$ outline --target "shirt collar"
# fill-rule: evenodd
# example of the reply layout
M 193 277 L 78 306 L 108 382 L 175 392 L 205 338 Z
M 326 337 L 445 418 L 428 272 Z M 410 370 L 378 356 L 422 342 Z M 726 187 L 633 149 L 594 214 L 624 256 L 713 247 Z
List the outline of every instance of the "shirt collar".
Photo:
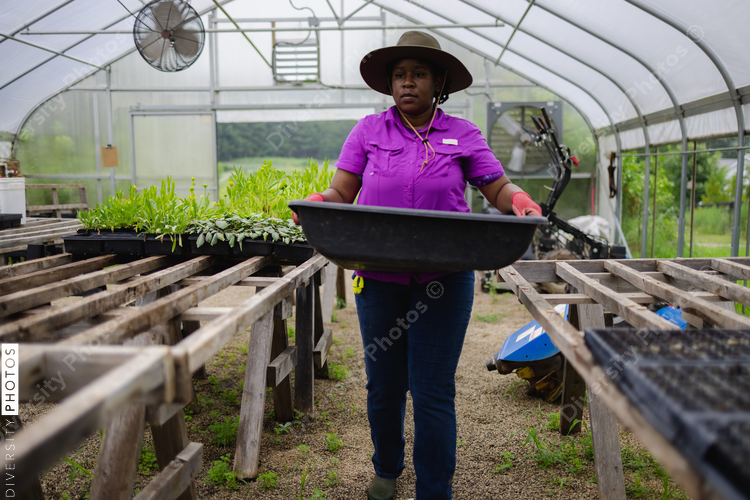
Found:
M 439 106 L 431 128 L 434 130 L 444 131 L 449 129 L 447 116 Z M 390 108 L 391 112 L 388 114 L 386 119 L 394 122 L 399 127 L 413 134 L 411 128 L 403 124 L 400 119 L 397 107 L 395 105 Z

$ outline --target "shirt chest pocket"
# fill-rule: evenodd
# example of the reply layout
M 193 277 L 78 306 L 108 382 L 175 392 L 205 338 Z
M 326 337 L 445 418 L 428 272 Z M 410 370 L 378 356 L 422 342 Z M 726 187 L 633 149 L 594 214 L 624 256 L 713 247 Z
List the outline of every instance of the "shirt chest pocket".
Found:
M 381 142 L 370 141 L 368 145 L 367 157 L 368 159 L 363 176 L 382 176 L 389 177 L 397 175 L 399 169 L 399 164 L 405 160 L 404 146 L 393 145 Z
M 428 178 L 432 178 L 452 176 L 459 176 L 463 177 L 462 162 L 461 164 L 462 151 L 457 145 L 433 144 L 435 152 L 434 156 L 422 170 L 422 175 Z M 421 167 L 424 158 L 421 156 L 418 168 Z M 432 157 L 432 151 L 428 149 L 429 157 Z

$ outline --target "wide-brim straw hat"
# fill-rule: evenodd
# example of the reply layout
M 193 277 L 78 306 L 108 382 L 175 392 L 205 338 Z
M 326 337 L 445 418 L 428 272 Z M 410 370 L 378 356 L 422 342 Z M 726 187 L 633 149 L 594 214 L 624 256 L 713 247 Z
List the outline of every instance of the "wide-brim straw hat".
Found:
M 421 59 L 431 62 L 447 71 L 451 83 L 447 93 L 453 93 L 469 87 L 472 83 L 473 79 L 469 71 L 459 59 L 447 52 L 442 50 L 438 41 L 430 35 L 419 31 L 408 31 L 401 36 L 396 45 L 375 50 L 367 54 L 360 63 L 360 71 L 363 78 L 369 87 L 383 94 L 391 95 L 389 83 L 390 75 L 387 74 L 387 67 L 392 61 L 408 58 Z

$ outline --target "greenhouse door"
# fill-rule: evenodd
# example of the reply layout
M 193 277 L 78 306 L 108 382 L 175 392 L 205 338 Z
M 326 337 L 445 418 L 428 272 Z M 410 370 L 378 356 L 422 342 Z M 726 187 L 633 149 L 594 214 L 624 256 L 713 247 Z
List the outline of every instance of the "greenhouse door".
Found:
M 179 113 L 131 112 L 131 154 L 133 181 L 138 188 L 159 185 L 162 179 L 169 177 L 175 181 L 178 195 L 187 196 L 194 176 L 197 196 L 204 192 L 205 183 L 211 199 L 215 201 L 217 197 L 217 169 L 215 159 L 215 127 L 212 112 L 198 113 Z

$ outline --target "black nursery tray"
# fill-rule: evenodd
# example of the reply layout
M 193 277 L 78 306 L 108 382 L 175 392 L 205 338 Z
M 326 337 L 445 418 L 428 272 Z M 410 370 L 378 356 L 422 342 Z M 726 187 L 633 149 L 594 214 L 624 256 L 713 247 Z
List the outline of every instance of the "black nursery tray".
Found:
M 303 243 L 293 243 L 289 244 L 276 242 L 274 245 L 274 253 L 277 259 L 295 262 L 303 262 L 315 255 L 316 251 L 311 245 Z
M 23 214 L 0 214 L 0 229 L 6 229 L 20 226 Z
M 91 234 L 90 238 L 100 238 L 104 240 L 103 252 L 107 254 L 145 255 L 143 234 L 133 232 L 107 232 L 103 232 L 98 235 Z
M 70 236 L 63 236 L 62 238 L 66 252 L 76 255 L 85 255 L 94 256 L 103 254 L 103 239 L 93 237 L 85 230 L 79 230 L 78 234 Z
M 298 214 L 308 242 L 319 252 L 341 267 L 349 269 L 379 271 L 408 271 L 415 272 L 500 269 L 518 260 L 528 248 L 538 225 L 549 223 L 545 217 L 519 217 L 512 215 L 493 215 L 353 205 L 341 203 L 324 203 L 297 200 L 289 203 L 289 207 Z
M 206 241 L 199 247 L 197 246 L 197 242 L 199 235 L 195 234 L 188 237 L 191 253 L 198 255 L 221 255 L 228 256 L 233 254 L 233 249 L 227 241 L 217 241 L 217 244 L 213 245 Z M 239 251 L 239 247 L 235 244 L 235 245 Z
M 182 246 L 180 245 L 179 236 L 177 235 L 165 235 L 158 239 L 154 233 L 146 233 L 144 240 L 144 253 L 148 255 L 181 255 L 190 253 L 190 244 L 187 235 L 182 235 Z M 174 238 L 178 240 L 173 250 L 173 246 Z
M 585 331 L 585 340 L 596 361 L 631 402 L 658 431 L 675 446 L 714 487 L 721 497 L 732 500 L 750 499 L 750 330 L 700 330 L 650 331 L 631 329 L 590 329 Z

